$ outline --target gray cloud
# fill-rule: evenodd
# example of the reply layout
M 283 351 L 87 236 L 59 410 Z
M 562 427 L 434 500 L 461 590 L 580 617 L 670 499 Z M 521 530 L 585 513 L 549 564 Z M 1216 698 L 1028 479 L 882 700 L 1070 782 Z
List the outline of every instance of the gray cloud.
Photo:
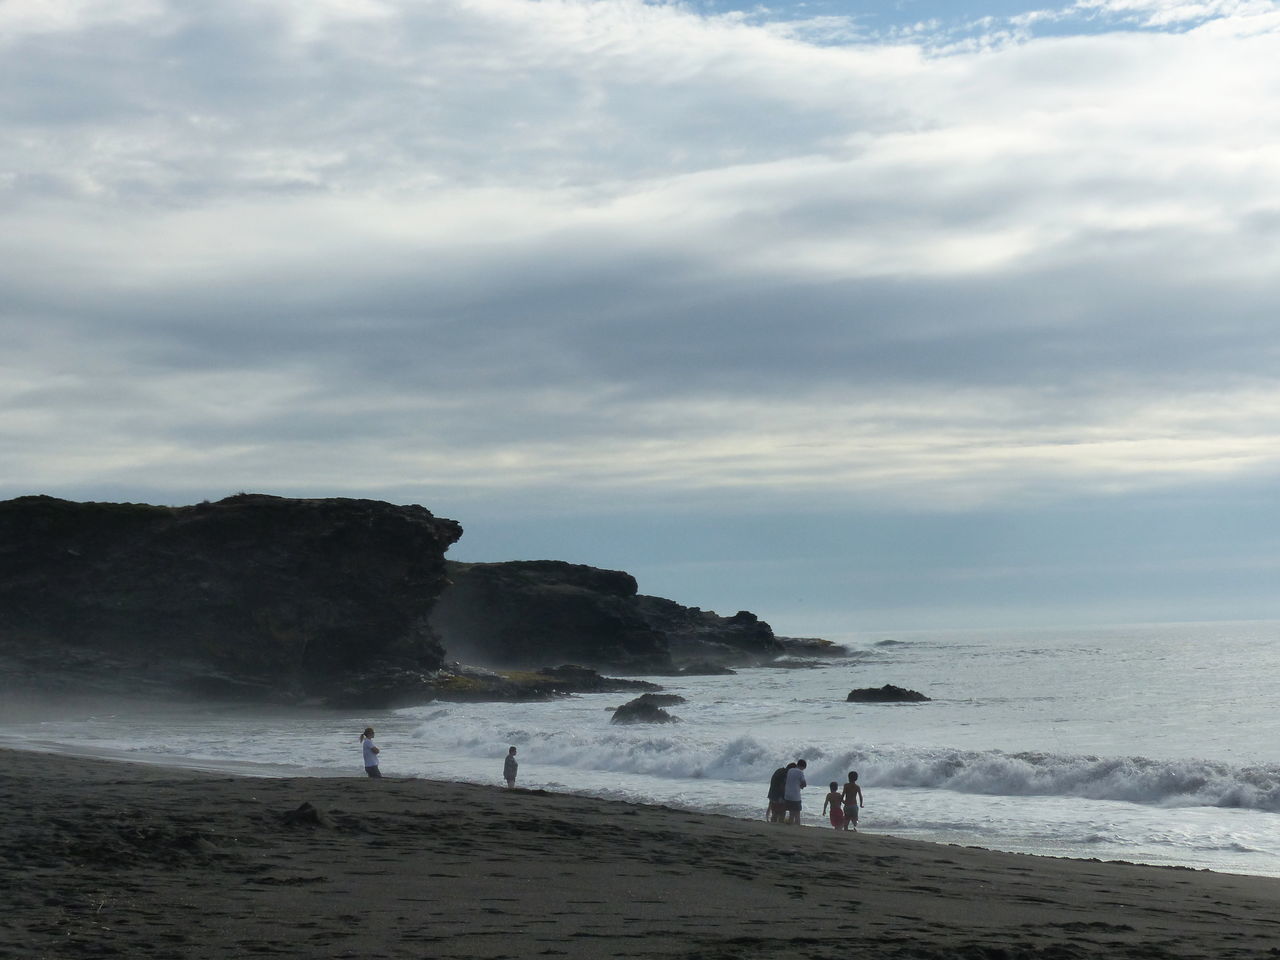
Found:
M 758 510 L 776 502 L 945 509 L 1246 480 L 1275 471 L 1280 397 L 1274 378 L 1280 216 L 1274 57 L 1279 32 L 1275 4 L 1222 5 L 1195 21 L 1176 3 L 1076 4 L 1070 17 L 1142 18 L 1159 29 L 1065 33 L 1063 10 L 1051 37 L 997 23 L 973 42 L 871 41 L 846 19 L 789 25 L 641 3 L 282 3 L 66 5 L 59 20 L 43 4 L 12 0 L 0 20 L 0 49 L 9 79 L 0 98 L 0 335 L 0 489 L 150 490 L 206 496 L 211 486 L 511 498 L 527 504 L 556 491 L 576 503 L 679 503 Z

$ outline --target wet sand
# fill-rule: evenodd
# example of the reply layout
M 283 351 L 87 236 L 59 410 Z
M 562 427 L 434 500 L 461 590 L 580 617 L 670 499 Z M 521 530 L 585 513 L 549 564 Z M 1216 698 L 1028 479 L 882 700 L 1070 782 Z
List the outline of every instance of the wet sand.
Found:
M 0 957 L 232 958 L 257 956 L 381 958 L 863 958 L 993 960 L 1101 958 L 1280 957 L 1280 880 L 1126 864 L 1033 857 L 816 828 L 800 830 L 658 807 L 427 780 L 259 779 L 0 749 Z

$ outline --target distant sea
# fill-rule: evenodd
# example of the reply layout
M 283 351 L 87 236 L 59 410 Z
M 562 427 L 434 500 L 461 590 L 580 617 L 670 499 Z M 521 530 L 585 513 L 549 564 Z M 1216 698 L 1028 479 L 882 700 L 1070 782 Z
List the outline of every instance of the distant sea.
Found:
M 658 726 L 613 726 L 608 709 L 630 698 L 622 694 L 589 695 L 542 703 L 441 704 L 363 715 L 193 705 L 38 707 L 0 720 L 0 744 L 36 749 L 70 751 L 271 776 L 363 776 L 357 737 L 366 724 L 376 727 L 385 774 L 499 784 L 507 746 L 517 745 L 521 786 L 697 809 L 746 818 L 763 817 L 767 782 L 773 769 L 796 757 L 808 759 L 807 823 L 828 830 L 819 815 L 827 783 L 857 769 L 865 792 L 864 831 L 1018 852 L 1184 866 L 1280 877 L 1280 747 L 1274 702 L 1280 669 L 1280 621 L 1136 625 L 1098 629 L 899 632 L 836 637 L 852 651 L 843 659 L 743 670 L 733 677 L 650 678 L 688 701 L 668 709 L 681 722 Z M 933 700 L 919 705 L 846 703 L 849 689 L 890 683 L 919 691 Z M 844 844 L 832 848 L 832 859 L 857 853 Z

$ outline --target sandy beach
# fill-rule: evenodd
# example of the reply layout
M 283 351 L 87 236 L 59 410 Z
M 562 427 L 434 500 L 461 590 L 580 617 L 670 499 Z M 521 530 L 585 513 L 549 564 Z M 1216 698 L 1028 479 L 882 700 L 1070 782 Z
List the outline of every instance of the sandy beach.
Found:
M 1032 857 L 815 828 L 797 829 L 670 809 L 554 794 L 426 780 L 259 779 L 20 751 L 0 751 L 0 872 L 5 908 L 0 914 L 0 955 L 16 957 L 461 957 L 808 958 L 1127 958 L 1280 956 L 1280 880 L 1116 863 Z

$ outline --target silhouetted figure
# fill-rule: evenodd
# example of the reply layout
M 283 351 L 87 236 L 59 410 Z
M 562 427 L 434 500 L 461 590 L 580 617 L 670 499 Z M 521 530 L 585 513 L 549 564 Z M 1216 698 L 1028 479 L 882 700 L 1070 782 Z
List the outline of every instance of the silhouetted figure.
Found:
M 859 808 L 864 805 L 862 791 L 857 782 L 858 776 L 857 771 L 849 771 L 848 780 L 842 787 L 842 797 L 844 805 L 844 824 L 843 829 L 848 830 L 852 828 L 856 833 L 856 825 L 859 819 Z
M 504 771 L 503 775 L 506 781 L 508 788 L 514 788 L 516 778 L 518 769 L 518 763 L 516 759 L 517 747 L 511 746 L 504 762 Z

